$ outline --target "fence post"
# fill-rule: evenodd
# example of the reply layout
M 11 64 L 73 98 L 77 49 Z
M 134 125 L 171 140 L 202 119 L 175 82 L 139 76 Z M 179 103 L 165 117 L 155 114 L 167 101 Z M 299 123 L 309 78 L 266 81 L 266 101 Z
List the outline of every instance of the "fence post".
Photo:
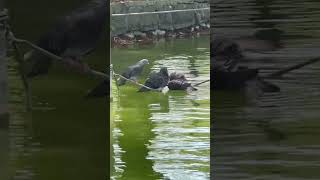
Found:
M 5 31 L 4 26 L 1 26 L 0 24 L 0 126 L 1 130 L 3 126 L 5 129 L 7 125 L 8 127 L 8 120 L 7 116 L 8 112 L 8 77 L 7 72 L 8 74 L 7 67 L 6 47 Z M 3 0 L 0 0 L 0 11 L 3 10 Z
M 0 24 L 0 179 L 7 180 L 9 179 L 9 127 L 8 104 L 8 80 L 7 61 L 6 52 L 7 54 L 6 45 L 5 29 L 4 26 Z M 0 0 L 0 10 L 1 12 L 4 8 L 4 0 Z

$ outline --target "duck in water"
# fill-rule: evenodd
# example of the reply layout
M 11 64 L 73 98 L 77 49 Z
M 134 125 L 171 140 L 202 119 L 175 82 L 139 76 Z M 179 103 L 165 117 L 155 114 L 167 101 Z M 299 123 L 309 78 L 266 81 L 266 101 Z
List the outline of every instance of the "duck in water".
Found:
M 192 83 L 189 83 L 184 74 L 180 73 L 172 72 L 169 77 L 168 88 L 171 90 L 183 90 L 192 91 L 196 91 L 197 89 L 190 84 Z
M 213 79 L 212 88 L 215 90 L 238 90 L 242 89 L 246 87 L 254 81 L 258 88 L 265 92 L 276 92 L 280 91 L 280 88 L 266 81 L 262 78 L 259 75 L 258 69 L 252 69 L 238 65 L 245 57 L 242 52 L 240 46 L 236 42 L 229 39 L 228 38 L 218 37 L 211 42 L 211 79 Z

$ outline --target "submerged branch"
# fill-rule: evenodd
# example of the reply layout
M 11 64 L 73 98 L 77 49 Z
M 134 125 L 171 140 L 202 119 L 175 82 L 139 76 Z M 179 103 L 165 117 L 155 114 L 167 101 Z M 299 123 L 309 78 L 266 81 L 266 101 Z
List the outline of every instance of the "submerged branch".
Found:
M 210 82 L 210 79 L 203 81 L 192 86 L 196 87 L 207 82 Z
M 143 87 L 149 90 L 154 91 L 159 91 L 157 92 L 161 91 L 160 92 L 162 91 L 158 89 L 154 89 L 139 83 L 133 80 L 127 78 L 121 75 L 116 73 L 113 71 L 113 73 L 114 75 L 124 79 L 131 82 L 132 83 L 138 86 Z
M 299 69 L 307 65 L 312 64 L 316 62 L 320 61 L 320 59 L 318 56 L 317 58 L 313 58 L 309 60 L 295 65 L 284 69 L 270 74 L 262 78 L 269 78 L 278 77 L 283 75 L 294 70 Z
M 36 50 L 53 59 L 53 60 L 60 61 L 60 62 L 63 61 L 63 58 L 52 53 L 36 45 L 29 41 L 21 39 L 16 38 L 12 35 L 11 34 L 11 38 L 13 41 L 14 42 L 28 45 L 29 46 L 35 50 Z M 108 77 L 110 76 L 106 74 L 92 69 L 89 69 L 89 71 L 85 73 L 92 76 L 97 77 L 104 79 L 110 78 Z

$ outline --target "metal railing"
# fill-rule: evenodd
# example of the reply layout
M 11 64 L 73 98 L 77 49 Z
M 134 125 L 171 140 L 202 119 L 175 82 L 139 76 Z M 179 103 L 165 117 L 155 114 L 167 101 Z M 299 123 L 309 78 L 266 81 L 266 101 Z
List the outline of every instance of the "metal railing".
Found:
M 210 10 L 209 6 L 208 8 L 204 8 L 190 9 L 173 10 L 162 11 L 146 12 L 129 13 L 121 14 L 111 14 L 112 17 L 124 16 L 133 15 L 138 15 L 153 14 L 163 14 L 168 13 L 183 12 L 199 11 L 204 10 Z

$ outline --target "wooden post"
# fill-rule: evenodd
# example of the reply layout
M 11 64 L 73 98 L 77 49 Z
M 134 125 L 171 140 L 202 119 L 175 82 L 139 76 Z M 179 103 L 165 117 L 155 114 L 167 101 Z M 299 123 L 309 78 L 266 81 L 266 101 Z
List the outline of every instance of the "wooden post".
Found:
M 7 180 L 9 179 L 9 166 L 8 168 L 9 162 L 9 126 L 8 105 L 8 77 L 6 53 L 7 52 L 6 48 L 6 44 L 5 29 L 4 27 L 0 25 L 0 179 Z M 0 11 L 2 11 L 4 7 L 4 0 L 0 0 Z
M 113 66 L 114 65 L 110 64 L 110 92 L 109 90 L 110 94 L 110 102 L 113 102 L 112 85 L 113 71 Z M 111 58 L 111 55 L 110 56 Z
M 0 26 L 0 128 L 4 127 L 5 129 L 8 125 L 8 120 L 7 116 L 8 112 L 8 77 L 7 72 L 8 74 L 7 68 L 6 51 L 6 47 L 5 30 L 3 26 Z M 0 11 L 3 10 L 3 0 L 0 0 Z

